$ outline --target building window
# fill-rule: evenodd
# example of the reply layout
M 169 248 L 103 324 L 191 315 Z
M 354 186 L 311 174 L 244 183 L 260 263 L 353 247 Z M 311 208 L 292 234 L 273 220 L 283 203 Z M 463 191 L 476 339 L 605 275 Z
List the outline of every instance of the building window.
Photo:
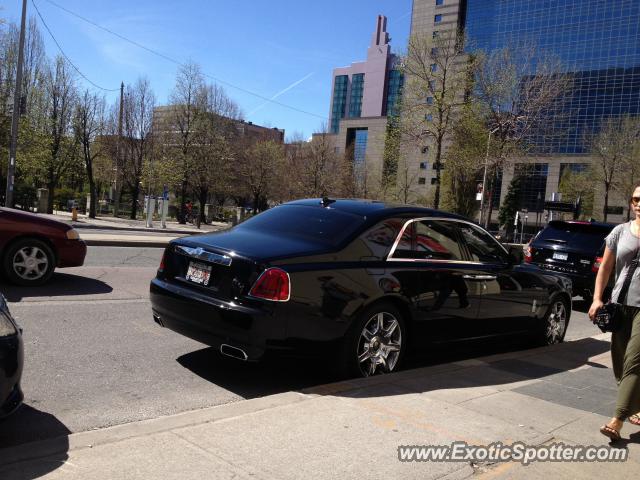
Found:
M 433 47 L 431 50 L 431 56 L 434 57 L 438 55 L 438 49 L 437 47 Z
M 426 183 L 426 178 L 422 177 L 419 177 L 418 182 L 419 185 L 425 185 Z
M 431 185 L 435 185 L 439 182 L 438 181 L 437 177 L 433 177 L 432 179 L 431 177 Z
M 433 115 L 430 113 L 429 113 L 425 115 L 425 120 L 430 122 L 433 121 Z
M 444 164 L 442 163 L 433 163 L 433 170 L 437 170 L 438 168 L 438 164 L 440 170 L 444 170 Z
M 421 150 L 422 154 L 427 154 L 429 151 L 429 146 L 423 146 Z
M 427 97 L 426 102 L 429 105 L 433 105 L 434 103 L 434 97 L 430 96 L 431 97 Z
M 438 37 L 439 35 L 439 31 L 435 30 L 432 33 L 432 38 L 434 39 Z
M 427 169 L 427 162 L 420 162 L 420 169 Z
M 444 0 L 436 0 L 436 6 L 440 6 L 444 4 Z
M 404 81 L 404 76 L 401 71 L 394 69 L 389 72 L 386 111 L 387 116 L 394 116 L 398 114 L 398 108 L 401 100 Z
M 352 76 L 351 91 L 349 105 L 349 118 L 357 118 L 361 116 L 363 94 L 364 90 L 364 80 L 365 82 L 364 74 L 355 74 Z
M 430 90 L 433 92 L 435 92 L 436 88 L 436 84 L 435 80 L 430 80 L 429 83 Z
M 430 69 L 432 73 L 435 73 L 437 70 L 437 64 L 434 63 L 430 65 Z
M 436 14 L 438 15 L 435 15 L 434 19 L 434 23 L 436 23 L 436 24 L 441 22 L 442 20 L 442 15 L 440 14 Z
M 348 75 L 335 76 L 334 85 L 334 94 L 332 102 L 331 127 L 331 133 L 338 133 L 340 120 L 345 117 L 348 79 Z
M 531 211 L 538 211 L 541 206 L 538 201 L 538 197 L 542 200 L 546 198 L 546 188 L 548 172 L 548 164 L 544 163 L 539 163 L 527 164 L 519 163 L 514 165 L 514 176 L 522 178 L 520 204 L 522 208 L 526 208 Z

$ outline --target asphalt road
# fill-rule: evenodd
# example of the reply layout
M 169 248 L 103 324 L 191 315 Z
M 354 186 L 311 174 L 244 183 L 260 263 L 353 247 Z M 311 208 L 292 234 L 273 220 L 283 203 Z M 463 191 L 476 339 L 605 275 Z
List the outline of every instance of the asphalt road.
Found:
M 160 327 L 152 321 L 148 296 L 148 283 L 154 275 L 162 253 L 161 249 L 90 247 L 84 267 L 60 270 L 49 285 L 35 288 L 23 288 L 0 284 L 0 288 L 10 302 L 11 311 L 24 329 L 26 358 L 23 379 L 25 406 L 16 414 L 0 424 L 0 448 L 35 440 L 187 411 L 334 381 L 335 377 L 318 363 L 274 361 L 263 364 L 247 364 L 222 357 L 212 349 Z M 450 349 L 410 363 L 409 367 L 454 360 L 519 348 L 516 344 L 501 342 L 500 344 Z M 566 338 L 575 339 L 598 333 L 581 311 L 575 311 Z M 584 302 L 577 302 L 575 307 L 585 310 Z

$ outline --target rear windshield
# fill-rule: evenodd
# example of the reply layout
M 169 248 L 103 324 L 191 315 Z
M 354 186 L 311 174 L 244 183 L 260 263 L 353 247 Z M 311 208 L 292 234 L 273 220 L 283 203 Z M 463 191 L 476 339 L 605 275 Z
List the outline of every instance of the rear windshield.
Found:
M 236 228 L 259 231 L 257 232 L 294 237 L 322 245 L 334 247 L 340 244 L 357 231 L 366 222 L 364 217 L 338 210 L 304 205 L 282 205 L 265 211 L 240 224 Z
M 557 222 L 552 222 L 544 229 L 536 239 L 536 241 L 544 241 L 564 245 L 592 250 L 597 250 L 602 247 L 605 238 L 611 231 L 612 227 L 588 224 Z

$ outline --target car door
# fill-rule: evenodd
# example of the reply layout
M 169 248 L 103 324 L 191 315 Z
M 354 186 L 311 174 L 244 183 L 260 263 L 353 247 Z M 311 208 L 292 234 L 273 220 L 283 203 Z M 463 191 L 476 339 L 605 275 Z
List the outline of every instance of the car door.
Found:
M 487 232 L 475 225 L 468 223 L 459 223 L 459 229 L 471 262 L 475 265 L 476 278 L 482 285 L 482 291 L 477 328 L 481 332 L 481 336 L 486 336 L 525 332 L 532 328 L 537 310 L 544 302 L 544 288 L 536 280 L 535 276 L 509 261 L 509 255 L 505 248 Z
M 471 329 L 476 321 L 481 298 L 480 285 L 476 282 L 469 282 L 466 278 L 469 266 L 465 260 L 462 246 L 455 225 L 441 219 L 420 218 L 407 223 L 397 246 L 390 255 L 391 271 L 406 291 L 411 291 L 412 295 L 411 301 L 415 309 L 414 340 L 422 344 L 447 341 L 469 337 L 475 335 Z

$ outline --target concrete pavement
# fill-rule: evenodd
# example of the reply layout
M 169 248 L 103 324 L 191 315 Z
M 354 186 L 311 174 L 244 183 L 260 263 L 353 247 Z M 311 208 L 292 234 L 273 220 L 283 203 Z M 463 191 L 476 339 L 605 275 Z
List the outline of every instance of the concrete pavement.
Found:
M 562 442 L 568 445 L 608 445 L 608 440 L 599 433 L 597 428 L 609 418 L 615 401 L 615 383 L 610 368 L 609 335 L 604 334 L 551 347 L 508 353 L 405 371 L 390 375 L 348 381 L 223 405 L 176 415 L 66 436 L 0 451 L 0 477 L 7 480 L 31 478 L 63 479 L 236 478 L 275 479 L 320 478 L 414 478 L 418 479 L 505 478 L 601 478 L 605 475 L 630 477 L 640 474 L 640 428 L 625 424 L 622 441 L 612 446 L 628 450 L 629 458 L 623 463 L 587 463 L 583 462 L 535 463 L 525 466 L 515 462 L 399 462 L 399 445 L 448 445 L 455 441 L 465 441 L 472 445 L 487 445 L 498 440 L 507 445 L 520 441 L 532 446 Z

